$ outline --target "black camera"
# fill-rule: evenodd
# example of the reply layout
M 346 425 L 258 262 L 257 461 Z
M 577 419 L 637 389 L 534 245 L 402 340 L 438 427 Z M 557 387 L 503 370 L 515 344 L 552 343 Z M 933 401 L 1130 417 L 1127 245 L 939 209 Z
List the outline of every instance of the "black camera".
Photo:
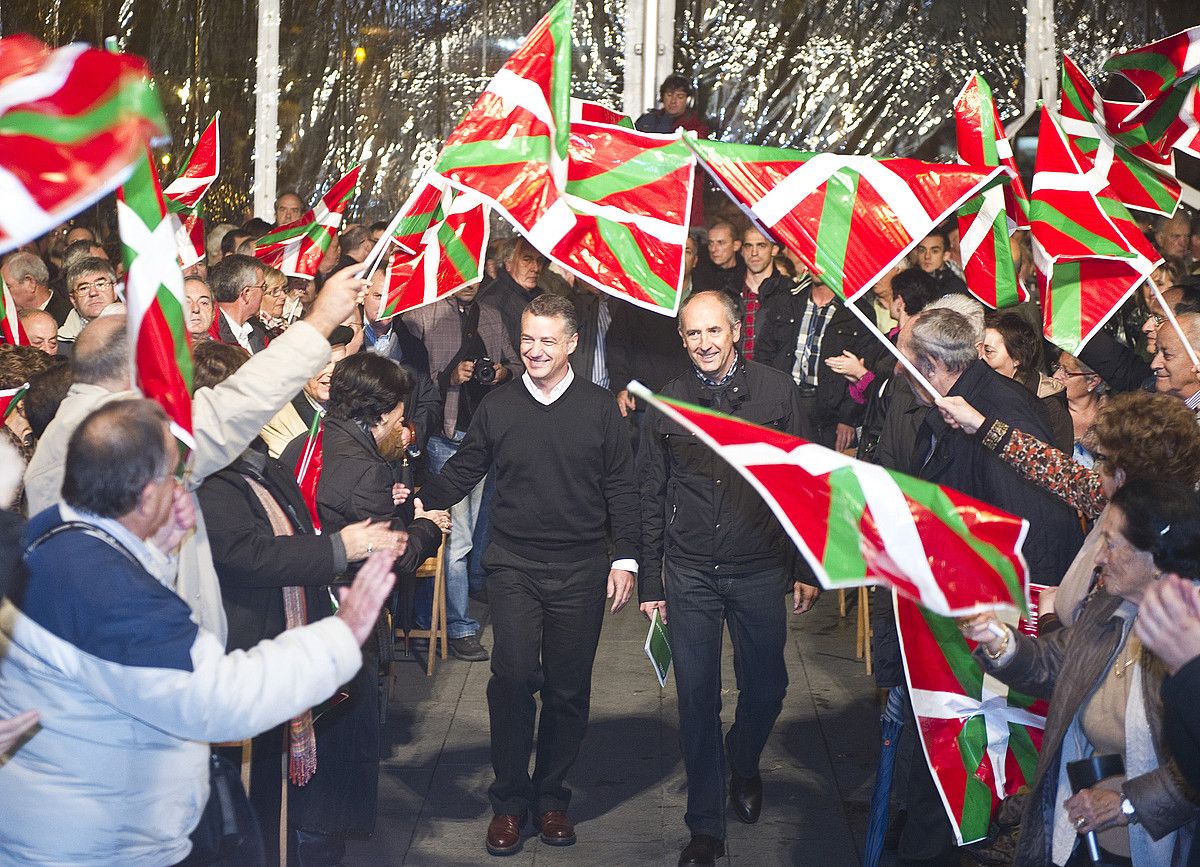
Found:
M 471 382 L 483 385 L 490 385 L 494 383 L 496 379 L 496 372 L 491 358 L 484 356 L 474 360 L 474 371 L 471 378 Z

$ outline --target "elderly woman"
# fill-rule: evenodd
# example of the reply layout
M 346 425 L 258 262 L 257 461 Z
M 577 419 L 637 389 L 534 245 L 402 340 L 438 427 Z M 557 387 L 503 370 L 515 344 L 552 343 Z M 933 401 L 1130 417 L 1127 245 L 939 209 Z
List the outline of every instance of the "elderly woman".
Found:
M 1090 519 L 1100 516 L 1114 492 L 1131 479 L 1200 482 L 1200 429 L 1185 403 L 1171 396 L 1131 392 L 1115 395 L 1098 413 L 1090 435 L 1095 466 L 1089 469 L 1074 462 L 1067 454 L 995 419 L 986 419 L 961 398 L 951 396 L 937 401 L 940 412 L 949 424 L 980 438 L 983 444 L 1026 478 L 1052 492 Z M 1093 527 L 1053 596 L 1042 595 L 1043 614 L 1051 604 L 1061 623 L 1069 625 L 1092 586 L 1099 531 Z
M 265 443 L 260 438 L 233 464 L 207 477 L 197 494 L 206 521 L 228 622 L 227 651 L 246 650 L 287 630 L 334 614 L 330 585 L 352 564 L 363 561 L 371 549 L 402 550 L 405 537 L 383 523 L 357 522 L 330 533 L 316 534 L 292 469 L 269 457 Z M 267 863 L 278 862 L 278 829 L 281 801 L 281 768 L 291 759 L 288 805 L 290 849 L 302 864 L 332 864 L 341 844 L 337 815 L 325 809 L 328 795 L 346 784 L 358 784 L 337 757 L 343 746 L 328 736 L 325 725 L 314 729 L 311 713 L 253 738 L 249 795 L 262 826 Z M 208 340 L 195 349 L 195 388 L 217 386 L 251 358 L 243 348 Z
M 1094 457 L 1091 452 L 1092 444 L 1087 435 L 1095 421 L 1099 410 L 1107 400 L 1107 386 L 1103 379 L 1089 367 L 1069 353 L 1062 351 L 1053 368 L 1052 378 L 1062 385 L 1072 423 L 1073 443 L 1072 460 L 1090 469 L 1094 463 Z
M 262 302 L 257 316 L 267 332 L 268 339 L 273 339 L 283 333 L 290 323 L 285 316 L 285 306 L 288 295 L 288 279 L 281 271 L 267 266 L 264 270 L 264 286 Z
M 1038 397 L 1054 440 L 1052 444 L 1064 451 L 1069 451 L 1073 441 L 1071 420 L 1062 392 L 1063 384 L 1039 372 L 1042 336 L 1023 316 L 1010 312 L 991 312 L 985 318 L 984 338 L 979 357 L 991 368 L 1005 377 L 1018 381 Z
M 1024 812 L 1014 865 L 1088 864 L 1079 835 L 1097 831 L 1104 864 L 1132 864 L 1136 867 L 1167 867 L 1185 858 L 1198 809 L 1179 781 L 1179 771 L 1163 739 L 1162 708 L 1158 696 L 1165 672 L 1163 664 L 1143 648 L 1133 628 L 1143 596 L 1159 576 L 1195 564 L 1200 507 L 1190 486 L 1173 482 L 1131 481 L 1115 493 L 1100 523 L 1102 543 L 1097 561 L 1104 587 L 1088 601 L 1075 625 L 1044 638 L 1030 638 L 1001 623 L 992 612 L 964 619 L 959 625 L 965 637 L 979 644 L 975 652 L 985 671 L 1013 688 L 1050 702 L 1038 764 Z M 1066 775 L 1066 763 L 1093 755 L 1118 754 L 1123 758 L 1125 774 L 1072 794 Z

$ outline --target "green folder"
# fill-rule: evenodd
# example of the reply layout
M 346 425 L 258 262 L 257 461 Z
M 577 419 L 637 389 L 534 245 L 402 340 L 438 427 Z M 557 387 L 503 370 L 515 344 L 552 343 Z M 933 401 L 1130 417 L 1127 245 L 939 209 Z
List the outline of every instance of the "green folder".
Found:
M 659 610 L 655 608 L 645 643 L 644 650 L 651 663 L 661 687 L 665 687 L 666 679 L 671 664 L 672 654 L 666 625 L 661 619 Z

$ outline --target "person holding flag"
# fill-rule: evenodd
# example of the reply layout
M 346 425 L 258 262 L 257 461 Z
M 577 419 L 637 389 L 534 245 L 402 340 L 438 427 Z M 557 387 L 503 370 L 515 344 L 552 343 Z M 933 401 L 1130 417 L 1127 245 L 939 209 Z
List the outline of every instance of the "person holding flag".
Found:
M 657 612 L 669 625 L 679 704 L 681 749 L 688 778 L 688 804 L 685 821 L 693 837 L 678 858 L 681 865 L 710 865 L 725 854 L 725 767 L 731 766 L 730 798 L 738 819 L 751 825 L 758 820 L 763 800 L 759 757 L 782 706 L 788 682 L 784 654 L 788 622 L 781 597 L 791 588 L 795 615 L 809 611 L 821 591 L 811 583 L 799 579 L 802 562 L 764 499 L 709 447 L 658 412 L 648 414 L 638 457 L 641 498 L 643 568 L 639 582 L 640 608 L 650 618 Z M 679 312 L 679 333 L 694 368 L 666 385 L 661 393 L 797 435 L 804 428 L 797 389 L 787 374 L 744 359 L 735 346 L 742 332 L 737 301 L 722 291 L 704 291 L 689 296 Z M 735 720 L 721 747 L 721 643 L 726 622 L 733 642 L 739 695 Z

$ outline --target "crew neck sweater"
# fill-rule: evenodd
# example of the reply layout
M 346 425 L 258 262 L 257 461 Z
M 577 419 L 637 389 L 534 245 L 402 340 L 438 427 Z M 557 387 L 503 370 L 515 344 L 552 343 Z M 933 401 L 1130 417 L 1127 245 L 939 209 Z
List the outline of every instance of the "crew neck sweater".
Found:
M 611 536 L 613 560 L 639 557 L 639 502 L 628 433 L 612 393 L 577 376 L 564 393 L 549 406 L 537 402 L 519 379 L 494 389 L 480 402 L 459 450 L 417 494 L 425 509 L 445 509 L 461 500 L 490 470 L 495 476 L 496 487 L 489 514 L 491 539 L 503 549 L 530 560 L 553 563 L 573 562 L 608 553 Z

